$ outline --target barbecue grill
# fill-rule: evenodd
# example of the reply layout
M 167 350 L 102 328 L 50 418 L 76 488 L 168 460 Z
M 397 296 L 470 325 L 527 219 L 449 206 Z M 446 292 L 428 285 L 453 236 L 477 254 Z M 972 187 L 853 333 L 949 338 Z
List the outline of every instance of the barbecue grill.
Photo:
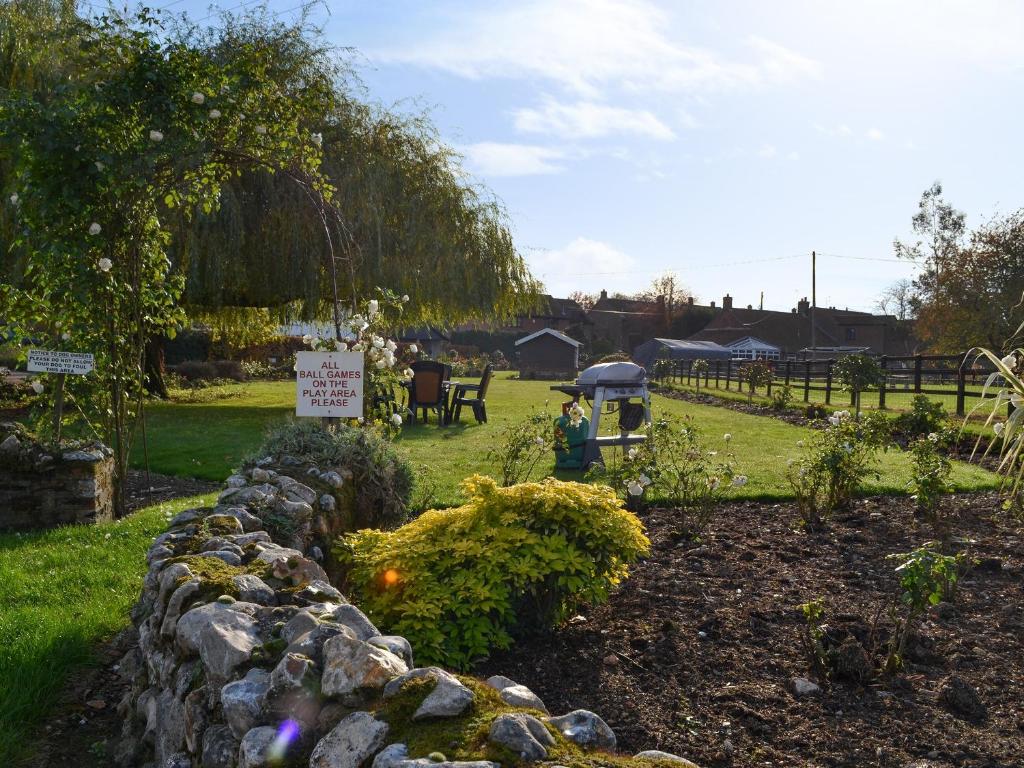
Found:
M 644 442 L 644 434 L 631 434 L 632 430 L 651 422 L 649 394 L 645 368 L 630 362 L 613 362 L 594 365 L 582 371 L 574 384 L 555 385 L 550 389 L 570 395 L 575 403 L 582 397 L 591 405 L 592 411 L 582 464 L 585 469 L 595 462 L 602 462 L 600 447 L 613 445 L 624 446 Z M 599 436 L 599 421 L 606 402 L 610 407 L 609 413 L 618 412 L 619 435 Z

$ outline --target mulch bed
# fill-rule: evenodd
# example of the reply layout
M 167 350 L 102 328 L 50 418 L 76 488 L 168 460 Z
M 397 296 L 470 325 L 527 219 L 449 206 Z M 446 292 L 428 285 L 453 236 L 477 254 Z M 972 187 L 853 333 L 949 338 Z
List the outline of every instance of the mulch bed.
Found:
M 1024 765 L 1024 623 L 1021 544 L 1024 530 L 996 513 L 1000 505 L 994 494 L 951 496 L 943 501 L 953 520 L 954 550 L 967 549 L 982 565 L 963 577 L 952 605 L 942 605 L 925 619 L 904 673 L 897 676 L 878 675 L 864 684 L 815 679 L 799 638 L 804 624 L 800 603 L 825 598 L 830 625 L 862 634 L 880 615 L 879 627 L 889 626 L 887 610 L 899 590 L 890 553 L 908 551 L 935 536 L 930 527 L 914 518 L 909 499 L 886 497 L 857 500 L 852 511 L 835 517 L 824 531 L 813 533 L 796 530 L 793 506 L 747 502 L 724 505 L 700 543 L 674 541 L 669 535 L 676 512 L 658 509 L 644 514 L 654 550 L 609 601 L 551 634 L 525 639 L 479 666 L 478 674 L 504 674 L 532 688 L 554 713 L 582 707 L 600 713 L 615 730 L 623 751 L 657 748 L 685 756 L 703 766 L 878 766 L 954 768 Z M 952 672 L 976 689 L 988 712 L 980 721 L 949 711 L 940 703 L 939 690 Z M 810 677 L 822 686 L 821 694 L 798 699 L 789 689 L 795 677 Z
M 129 470 L 126 491 L 126 500 L 129 511 L 133 512 L 144 507 L 181 498 L 214 492 L 222 488 L 224 484 L 191 478 L 165 475 L 137 470 Z
M 791 406 L 785 409 L 776 409 L 768 405 L 749 403 L 704 393 L 664 387 L 651 390 L 664 397 L 698 404 L 724 408 L 751 415 L 768 416 L 796 426 L 821 427 L 820 420 L 810 419 L 803 413 Z

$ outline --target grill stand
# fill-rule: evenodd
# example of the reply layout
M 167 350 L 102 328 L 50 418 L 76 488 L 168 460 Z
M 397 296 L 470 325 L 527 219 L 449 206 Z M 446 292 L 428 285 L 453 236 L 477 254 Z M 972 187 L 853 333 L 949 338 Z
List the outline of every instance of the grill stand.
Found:
M 592 411 L 588 434 L 585 444 L 582 462 L 582 467 L 585 471 L 594 463 L 603 463 L 601 448 L 605 446 L 627 446 L 642 443 L 647 437 L 642 434 L 632 434 L 627 430 L 621 430 L 619 435 L 599 436 L 600 419 L 605 403 L 618 401 L 619 407 L 633 399 L 640 399 L 644 407 L 644 424 L 651 425 L 650 397 L 646 386 L 641 384 L 583 386 L 576 384 L 551 386 L 552 390 L 562 392 L 571 396 L 574 402 L 578 403 L 581 397 L 590 400 L 589 393 L 592 389 Z

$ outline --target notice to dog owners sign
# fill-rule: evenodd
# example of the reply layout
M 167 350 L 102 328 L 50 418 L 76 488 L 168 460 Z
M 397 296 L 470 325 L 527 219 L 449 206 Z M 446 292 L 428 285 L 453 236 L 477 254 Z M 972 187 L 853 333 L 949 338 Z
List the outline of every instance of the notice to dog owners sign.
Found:
M 85 375 L 94 369 L 94 355 L 90 353 L 83 353 L 35 349 L 29 349 L 27 370 L 31 372 L 41 372 L 59 374 Z
M 363 352 L 297 352 L 296 357 L 297 395 L 296 416 L 357 418 L 363 415 L 363 391 L 364 357 Z

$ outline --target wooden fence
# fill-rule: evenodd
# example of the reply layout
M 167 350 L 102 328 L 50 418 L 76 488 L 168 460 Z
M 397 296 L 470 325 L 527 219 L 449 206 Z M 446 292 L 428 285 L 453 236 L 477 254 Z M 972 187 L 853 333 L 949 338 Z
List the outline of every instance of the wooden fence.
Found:
M 958 416 L 965 415 L 969 398 L 979 398 L 985 379 L 994 370 L 987 360 L 967 354 L 954 355 L 924 355 L 877 358 L 885 376 L 880 386 L 861 393 L 862 406 L 877 404 L 880 409 L 907 406 L 914 395 L 922 395 L 949 400 Z M 790 386 L 794 399 L 802 397 L 803 402 L 821 402 L 831 404 L 840 398 L 852 402 L 852 396 L 837 385 L 833 373 L 836 359 L 813 361 L 768 361 L 773 371 L 772 381 L 759 391 L 770 396 L 774 388 Z M 655 381 L 680 383 L 707 388 L 741 391 L 745 384 L 740 378 L 740 369 L 746 360 L 709 361 L 707 370 L 701 373 L 693 371 L 693 361 L 659 361 L 655 367 Z

